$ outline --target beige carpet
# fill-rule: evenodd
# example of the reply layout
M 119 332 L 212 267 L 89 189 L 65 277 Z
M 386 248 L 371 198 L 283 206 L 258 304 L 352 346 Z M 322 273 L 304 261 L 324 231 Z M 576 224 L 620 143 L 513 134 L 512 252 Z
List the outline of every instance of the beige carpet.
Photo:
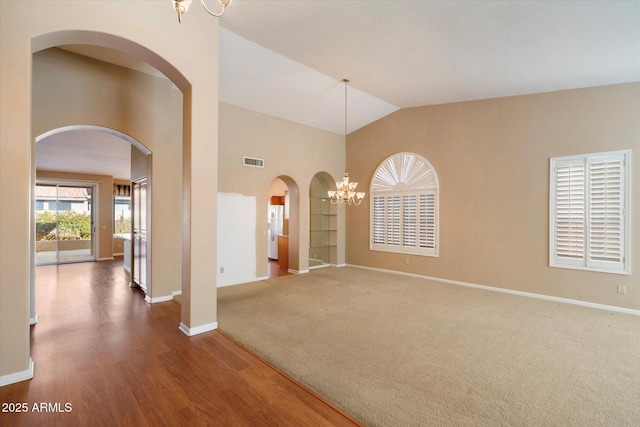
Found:
M 294 275 L 218 289 L 218 320 L 221 329 L 283 370 L 370 426 L 640 426 L 640 317 L 395 275 L 352 268 L 323 268 L 304 275 Z

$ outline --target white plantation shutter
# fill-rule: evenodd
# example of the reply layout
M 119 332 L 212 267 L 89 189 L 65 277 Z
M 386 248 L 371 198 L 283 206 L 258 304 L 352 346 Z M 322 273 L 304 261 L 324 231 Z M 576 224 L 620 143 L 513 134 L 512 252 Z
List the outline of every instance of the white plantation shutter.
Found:
M 420 225 L 419 244 L 420 248 L 435 249 L 435 236 L 436 227 L 435 218 L 435 193 L 420 194 L 420 212 L 419 219 Z
M 387 198 L 387 238 L 386 245 L 400 246 L 401 242 L 401 223 L 400 200 L 400 196 L 391 196 Z
M 589 258 L 593 265 L 602 265 L 606 263 L 617 264 L 619 269 L 623 261 L 623 250 L 624 242 L 623 238 L 624 212 L 623 198 L 624 182 L 623 178 L 624 156 L 611 156 L 607 158 L 589 159 L 589 254 Z
M 564 258 L 567 263 L 575 261 L 579 264 L 583 263 L 585 256 L 585 234 L 586 228 L 585 205 L 585 166 L 582 160 L 558 163 L 555 168 L 556 189 L 555 196 L 555 224 L 556 228 L 555 239 L 556 247 L 555 251 L 558 258 Z
M 402 198 L 402 208 L 403 212 L 402 217 L 402 235 L 403 245 L 407 247 L 417 247 L 417 216 L 416 195 L 411 195 L 404 195 Z
M 434 170 L 426 160 L 412 153 L 399 153 L 388 158 L 377 168 L 371 183 L 371 210 L 370 249 L 375 250 L 433 256 L 438 256 L 438 205 L 438 181 Z
M 386 227 L 385 216 L 385 197 L 381 196 L 374 196 L 373 199 L 373 210 L 372 214 L 373 218 L 372 222 L 373 232 L 373 244 L 385 244 L 385 231 Z
M 550 232 L 550 265 L 554 266 L 576 268 L 623 273 L 628 273 L 628 222 L 626 205 L 628 197 L 628 190 L 630 150 L 615 152 L 552 159 Z

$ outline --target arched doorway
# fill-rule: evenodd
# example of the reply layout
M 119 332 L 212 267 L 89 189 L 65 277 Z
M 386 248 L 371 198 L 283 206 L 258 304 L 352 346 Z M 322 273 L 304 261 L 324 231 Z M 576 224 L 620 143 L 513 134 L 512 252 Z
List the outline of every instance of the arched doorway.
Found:
M 215 245 L 216 228 L 217 202 L 215 197 L 194 197 L 217 187 L 217 167 L 218 149 L 218 88 L 211 76 L 218 72 L 217 51 L 218 24 L 205 19 L 192 21 L 194 30 L 185 31 L 185 27 L 165 26 L 159 33 L 158 25 L 174 20 L 166 12 L 166 6 L 153 2 L 131 3 L 126 11 L 137 19 L 135 27 L 122 18 L 120 5 L 112 2 L 80 2 L 74 5 L 73 13 L 60 13 L 59 4 L 43 3 L 36 9 L 26 2 L 11 4 L 11 16 L 20 16 L 20 25 L 11 25 L 2 12 L 2 75 L 13 77 L 0 79 L 0 110 L 11 112 L 0 117 L 2 164 L 0 175 L 3 202 L 0 206 L 3 257 L 0 282 L 3 298 L 0 304 L 4 321 L 0 327 L 0 332 L 7 340 L 0 350 L 0 382 L 25 380 L 33 375 L 33 362 L 30 358 L 29 335 L 29 307 L 31 212 L 31 190 L 34 180 L 34 136 L 65 125 L 87 123 L 118 129 L 145 141 L 154 141 L 169 132 L 159 132 L 161 126 L 140 127 L 144 109 L 153 107 L 153 102 L 139 102 L 141 109 L 117 110 L 124 126 L 114 126 L 106 120 L 107 116 L 96 116 L 96 120 L 86 120 L 81 117 L 87 109 L 78 109 L 73 120 L 57 121 L 55 117 L 69 108 L 52 108 L 36 117 L 32 108 L 38 101 L 32 98 L 33 54 L 52 47 L 74 44 L 97 45 L 125 52 L 159 70 L 177 86 L 183 99 L 178 104 L 182 110 L 177 116 L 183 122 L 183 130 L 176 132 L 180 154 L 169 161 L 182 166 L 178 178 L 170 177 L 180 188 L 180 196 L 168 212 L 173 212 L 178 226 L 165 228 L 177 236 L 177 243 L 164 246 L 154 238 L 154 244 L 172 251 L 177 248 L 178 256 L 170 256 L 170 262 L 154 264 L 154 268 L 164 264 L 168 270 L 179 272 L 177 281 L 183 288 L 180 328 L 188 336 L 216 328 Z M 138 85 L 131 84 L 115 95 L 126 95 Z M 192 57 L 201 57 L 194 63 Z
M 151 266 L 151 198 L 143 204 L 132 202 L 131 182 L 144 180 L 149 189 L 152 185 L 150 149 L 129 135 L 114 129 L 91 125 L 74 125 L 53 129 L 36 137 L 36 175 L 34 204 L 35 240 L 32 253 L 30 293 L 30 324 L 37 323 L 35 299 L 36 266 L 56 263 L 111 260 L 118 250 L 123 256 L 124 268 L 136 279 L 131 282 L 141 286 L 149 303 L 151 292 Z M 133 234 L 132 225 L 138 229 L 144 215 L 146 238 Z M 59 236 L 65 225 L 83 236 Z M 49 195 L 51 189 L 56 190 L 56 200 L 51 202 Z M 54 224 L 47 223 L 51 217 L 57 220 Z M 122 223 L 118 225 L 117 214 L 121 217 Z M 83 191 L 87 197 L 78 197 Z M 130 224 L 132 219 L 136 219 L 135 224 Z M 61 213 L 65 221 L 60 220 Z M 53 234 L 55 239 L 48 238 Z
M 267 203 L 268 207 L 267 215 L 268 225 L 267 236 L 268 270 L 268 276 L 272 277 L 300 272 L 300 235 L 299 231 L 300 225 L 300 193 L 297 184 L 290 176 L 278 176 L 270 184 Z

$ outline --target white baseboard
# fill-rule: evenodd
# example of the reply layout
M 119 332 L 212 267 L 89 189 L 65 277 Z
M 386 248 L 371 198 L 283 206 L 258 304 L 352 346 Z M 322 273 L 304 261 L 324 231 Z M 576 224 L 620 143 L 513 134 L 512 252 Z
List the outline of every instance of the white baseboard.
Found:
M 28 369 L 18 372 L 1 376 L 0 377 L 0 387 L 3 386 L 23 381 L 33 378 L 34 374 L 34 363 L 31 357 L 29 359 L 29 364 Z
M 96 258 L 96 261 L 113 261 L 114 259 L 114 257 L 112 256 L 110 257 Z
M 422 275 L 393 270 L 383 269 L 359 265 L 347 264 L 347 266 L 357 268 L 394 274 L 431 280 L 456 285 L 481 289 L 496 292 L 511 294 L 526 297 L 582 306 L 598 309 L 640 316 L 640 310 L 631 309 L 627 308 L 602 304 L 547 295 L 494 287 L 465 282 Z
M 177 291 L 173 291 L 172 294 L 173 297 L 177 296 L 181 296 L 182 292 L 183 291 L 179 290 Z
M 348 265 L 344 263 L 341 264 L 338 264 L 334 266 L 338 268 L 346 267 Z
M 129 267 L 125 265 L 123 265 L 123 269 L 128 273 L 131 274 L 131 270 L 130 267 Z
M 170 295 L 169 295 L 157 297 L 152 298 L 147 295 L 145 297 L 145 301 L 151 304 L 172 301 L 173 299 L 173 294 L 172 294 Z
M 256 277 L 255 281 L 259 281 L 268 280 L 269 278 L 269 276 L 262 276 L 260 277 Z
M 180 322 L 179 330 L 188 336 L 192 336 L 214 330 L 218 328 L 218 323 L 216 322 L 195 327 L 191 328 L 187 327 L 184 323 Z
M 309 273 L 309 269 L 304 270 L 300 270 L 288 269 L 288 273 L 297 274 L 304 274 Z
M 33 318 L 32 316 L 29 321 L 30 323 L 30 325 L 36 325 L 38 322 L 39 318 L 37 314 L 35 314 Z
M 116 256 L 124 256 L 124 253 L 113 253 L 114 258 Z

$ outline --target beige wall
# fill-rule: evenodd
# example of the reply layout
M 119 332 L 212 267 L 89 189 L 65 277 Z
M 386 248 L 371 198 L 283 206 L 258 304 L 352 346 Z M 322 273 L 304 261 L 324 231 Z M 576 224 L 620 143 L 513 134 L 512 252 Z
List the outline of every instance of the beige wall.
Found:
M 189 196 L 217 186 L 218 56 L 218 21 L 205 13 L 190 13 L 189 25 L 179 25 L 165 2 L 127 1 L 126 14 L 120 1 L 81 2 L 73 1 L 0 1 L 0 221 L 0 380 L 25 377 L 30 370 L 29 347 L 29 284 L 31 280 L 31 190 L 34 177 L 33 140 L 44 131 L 61 125 L 86 124 L 88 119 L 100 121 L 88 124 L 112 127 L 152 146 L 155 155 L 168 142 L 174 149 L 172 135 L 182 142 L 183 168 L 179 166 L 180 156 L 159 160 L 153 170 L 166 170 L 164 183 L 156 182 L 157 187 L 182 185 L 180 195 L 172 202 L 184 208 L 181 212 L 174 209 L 155 215 L 155 221 L 169 223 L 180 217 L 177 235 L 182 229 L 182 256 L 165 253 L 175 248 L 169 244 L 153 253 L 167 258 L 166 263 L 158 259 L 153 264 L 170 269 L 176 264 L 169 277 L 182 266 L 182 302 L 181 323 L 185 333 L 213 328 L 216 320 L 216 291 L 215 282 L 216 248 L 210 245 L 216 238 L 216 197 L 194 200 Z M 121 50 L 149 63 L 169 77 L 183 94 L 181 102 L 173 95 L 145 98 L 129 95 L 140 83 L 145 91 L 159 85 L 130 75 L 132 79 L 126 86 L 115 87 L 111 71 L 100 76 L 109 84 L 105 87 L 91 87 L 89 78 L 81 76 L 75 81 L 62 74 L 60 84 L 71 84 L 71 89 L 55 100 L 46 87 L 39 94 L 32 91 L 32 70 L 34 79 L 43 69 L 32 66 L 32 54 L 56 46 L 67 44 L 91 44 Z M 166 113 L 168 103 L 181 106 L 183 129 L 171 127 L 164 122 L 149 123 Z M 79 98 L 76 92 L 89 89 L 93 95 L 113 99 L 114 103 L 97 104 L 94 98 Z M 42 103 L 41 94 L 49 107 L 48 111 L 37 111 L 36 104 Z M 60 120 L 65 111 L 73 107 L 76 115 L 70 124 L 71 113 Z M 106 90 L 116 88 L 120 91 L 109 95 Z M 51 72 L 62 71 L 52 66 Z
M 373 173 L 380 163 L 391 154 L 407 150 L 423 156 L 435 167 L 440 183 L 440 258 L 401 255 L 369 250 L 369 207 L 349 210 L 347 218 L 347 263 L 406 272 L 434 277 L 635 309 L 640 309 L 640 171 L 640 83 L 613 86 L 405 109 L 390 115 L 348 136 L 347 141 L 347 170 L 368 189 Z M 552 157 L 631 148 L 632 152 L 631 269 L 630 276 L 549 267 L 549 158 Z M 617 295 L 618 284 L 627 286 L 627 295 Z
M 97 208 L 95 220 L 96 222 L 96 236 L 97 240 L 96 255 L 96 260 L 108 260 L 113 258 L 113 177 L 104 175 L 82 174 L 59 172 L 38 170 L 36 173 L 36 179 L 48 179 L 56 181 L 78 181 L 97 184 Z
M 219 184 L 218 191 L 256 197 L 256 277 L 267 276 L 267 214 L 270 186 L 275 177 L 283 177 L 286 184 L 296 183 L 299 192 L 298 196 L 290 189 L 290 218 L 289 222 L 290 250 L 290 269 L 308 271 L 309 213 L 309 189 L 313 176 L 319 172 L 325 172 L 339 179 L 344 172 L 344 136 L 311 128 L 284 120 L 221 103 L 220 107 L 219 162 Z M 243 155 L 265 159 L 264 169 L 243 166 Z M 338 237 L 340 251 L 338 257 L 344 261 L 344 227 L 340 227 L 342 232 Z M 344 221 L 344 211 L 340 210 L 339 220 Z

